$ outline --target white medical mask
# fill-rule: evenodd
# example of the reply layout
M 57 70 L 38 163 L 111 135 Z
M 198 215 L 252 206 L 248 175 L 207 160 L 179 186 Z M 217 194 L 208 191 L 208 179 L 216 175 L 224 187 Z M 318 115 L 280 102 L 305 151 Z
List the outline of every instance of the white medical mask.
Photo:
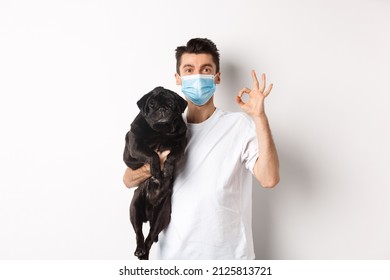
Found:
M 215 76 L 213 75 L 196 74 L 196 75 L 181 76 L 182 86 L 182 91 L 187 98 L 193 103 L 198 106 L 201 106 L 207 103 L 213 95 L 216 89 Z

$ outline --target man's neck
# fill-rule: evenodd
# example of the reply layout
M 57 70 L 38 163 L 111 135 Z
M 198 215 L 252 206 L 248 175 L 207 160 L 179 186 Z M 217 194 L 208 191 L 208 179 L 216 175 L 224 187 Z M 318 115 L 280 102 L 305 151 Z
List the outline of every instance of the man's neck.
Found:
M 214 105 L 213 100 L 209 100 L 212 102 L 209 102 L 203 106 L 197 106 L 191 103 L 188 104 L 187 117 L 187 122 L 190 123 L 199 123 L 203 122 L 209 118 L 214 112 L 216 108 Z

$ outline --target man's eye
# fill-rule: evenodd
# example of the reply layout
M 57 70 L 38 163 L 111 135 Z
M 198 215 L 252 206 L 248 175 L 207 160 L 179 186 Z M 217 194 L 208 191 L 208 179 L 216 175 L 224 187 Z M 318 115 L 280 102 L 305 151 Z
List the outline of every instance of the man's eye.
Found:
M 185 69 L 186 74 L 187 73 L 191 73 L 192 71 L 192 69 Z

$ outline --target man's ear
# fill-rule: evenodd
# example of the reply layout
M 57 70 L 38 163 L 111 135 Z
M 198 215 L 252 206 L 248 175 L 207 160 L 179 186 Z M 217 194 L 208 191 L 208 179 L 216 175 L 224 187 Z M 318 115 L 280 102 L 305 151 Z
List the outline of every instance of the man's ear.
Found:
M 221 72 L 218 72 L 215 76 L 215 84 L 220 84 L 221 80 Z
M 179 74 L 177 73 L 175 73 L 176 85 L 181 85 L 181 78 Z

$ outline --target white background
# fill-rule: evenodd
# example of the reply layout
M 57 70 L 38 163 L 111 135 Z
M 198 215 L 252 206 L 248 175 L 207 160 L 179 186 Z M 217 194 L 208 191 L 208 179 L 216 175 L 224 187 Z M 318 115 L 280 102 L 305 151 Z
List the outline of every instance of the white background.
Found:
M 243 86 L 251 87 L 250 69 L 267 73 L 268 80 L 274 83 L 274 89 L 266 101 L 266 109 L 280 157 L 282 181 L 276 189 L 266 190 L 254 185 L 254 233 L 256 256 L 260 259 L 390 259 L 390 180 L 389 176 L 390 110 L 390 2 L 385 0 L 339 1 L 262 1 L 258 0 L 222 1 L 147 0 L 139 1 L 14 1 L 0 0 L 0 259 L 132 259 L 135 240 L 127 213 L 133 191 L 123 187 L 122 178 L 125 167 L 122 158 L 125 134 L 138 111 L 135 101 L 158 84 L 179 92 L 174 80 L 175 64 L 174 49 L 194 37 L 208 37 L 216 43 L 221 53 L 222 84 L 217 87 L 216 102 L 224 110 L 238 111 L 233 98 Z

